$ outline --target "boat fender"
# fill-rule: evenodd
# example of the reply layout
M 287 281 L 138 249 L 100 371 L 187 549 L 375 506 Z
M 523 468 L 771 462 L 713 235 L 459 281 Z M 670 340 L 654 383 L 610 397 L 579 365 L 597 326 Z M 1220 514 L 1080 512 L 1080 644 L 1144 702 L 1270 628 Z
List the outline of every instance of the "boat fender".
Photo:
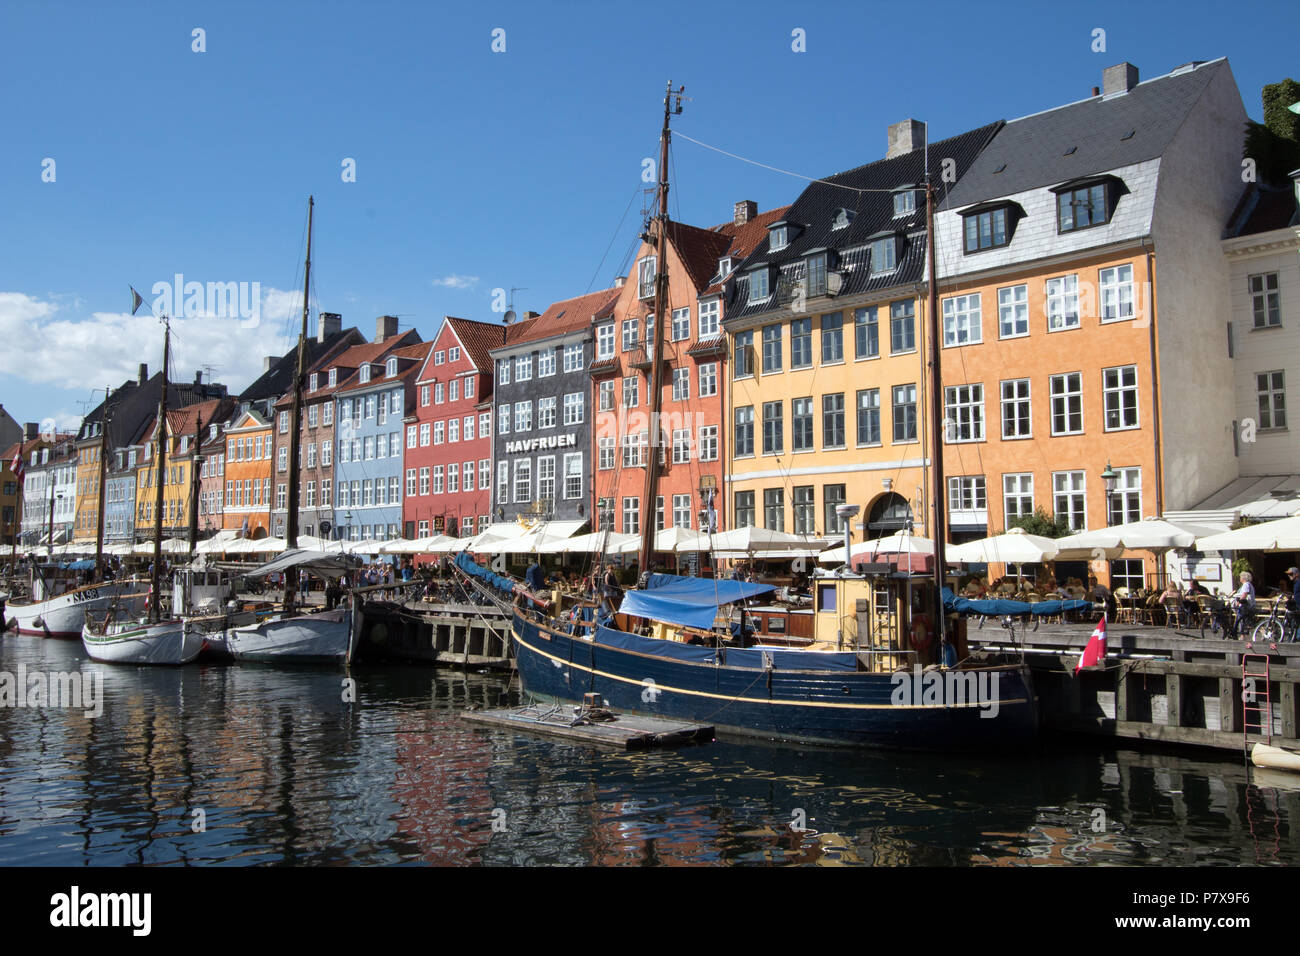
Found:
M 913 649 L 922 652 L 926 651 L 932 642 L 931 625 L 928 615 L 920 614 L 913 617 L 911 624 L 911 642 Z

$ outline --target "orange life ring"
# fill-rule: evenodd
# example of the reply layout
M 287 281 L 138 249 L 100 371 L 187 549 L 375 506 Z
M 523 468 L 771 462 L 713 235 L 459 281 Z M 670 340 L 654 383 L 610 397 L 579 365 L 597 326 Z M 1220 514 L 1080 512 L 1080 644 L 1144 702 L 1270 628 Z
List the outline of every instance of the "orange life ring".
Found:
M 927 615 L 921 614 L 913 617 L 911 624 L 911 642 L 913 649 L 922 652 L 926 651 L 932 642 L 930 620 Z

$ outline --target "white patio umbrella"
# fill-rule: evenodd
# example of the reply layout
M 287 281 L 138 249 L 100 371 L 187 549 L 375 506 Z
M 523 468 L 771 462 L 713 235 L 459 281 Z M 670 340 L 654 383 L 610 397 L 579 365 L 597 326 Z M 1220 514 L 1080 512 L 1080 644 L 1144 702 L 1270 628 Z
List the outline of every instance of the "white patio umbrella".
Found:
M 899 532 L 888 536 L 852 544 L 851 558 L 855 565 L 861 560 L 869 561 L 885 555 L 904 554 L 932 555 L 934 552 L 933 541 L 927 538 Z M 821 552 L 817 562 L 824 564 L 841 564 L 845 562 L 845 547 L 841 546 Z
M 708 548 L 715 557 L 729 558 L 736 557 L 793 557 L 803 555 L 817 555 L 832 539 L 812 536 L 792 534 L 758 527 L 747 526 L 708 536 Z
M 619 549 L 631 545 L 639 547 L 639 536 L 603 531 L 599 531 L 570 538 L 551 538 L 538 546 L 537 551 L 544 554 L 575 554 L 622 553 Z
M 430 553 L 433 547 L 445 547 L 446 543 L 455 540 L 445 535 L 438 534 L 418 539 L 405 539 L 386 542 L 380 548 L 380 553 L 387 554 L 403 554 L 410 555 Z
M 1022 528 L 1012 528 L 1003 534 L 957 545 L 951 545 L 945 549 L 946 559 L 951 562 L 970 564 L 975 563 L 1036 563 L 1052 560 L 1058 551 L 1055 539 L 1029 534 Z
M 700 532 L 695 530 L 678 526 L 674 526 L 656 531 L 654 538 L 653 548 L 655 552 L 662 552 L 683 553 L 709 550 L 710 546 L 709 535 Z
M 1172 548 L 1192 548 L 1198 538 L 1215 533 L 1214 529 L 1150 517 L 1140 521 L 1091 530 L 1056 539 L 1057 558 L 1115 558 L 1125 550 L 1146 550 L 1159 555 Z
M 1206 535 L 1197 539 L 1195 545 L 1199 551 L 1225 551 L 1256 550 L 1263 551 L 1285 551 L 1300 550 L 1300 512 L 1293 516 L 1224 532 Z
M 297 539 L 298 549 L 317 551 L 324 553 L 335 554 L 344 553 L 344 541 L 308 535 L 299 535 Z
M 433 541 L 428 538 L 431 542 L 424 553 L 435 554 L 452 554 L 467 550 L 473 538 L 472 537 L 454 538 L 443 535 L 434 537 L 441 537 L 442 541 Z

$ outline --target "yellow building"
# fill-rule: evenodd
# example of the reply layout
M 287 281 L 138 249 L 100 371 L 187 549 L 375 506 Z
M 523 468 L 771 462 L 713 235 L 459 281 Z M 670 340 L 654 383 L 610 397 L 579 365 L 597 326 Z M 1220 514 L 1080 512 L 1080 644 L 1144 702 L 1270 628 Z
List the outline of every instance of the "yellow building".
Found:
M 96 540 L 99 505 L 100 465 L 102 450 L 102 423 L 97 421 L 87 421 L 82 424 L 76 446 L 77 451 L 75 515 L 73 541 L 79 543 L 92 543 Z
M 196 489 L 193 473 L 194 456 L 199 443 L 196 439 L 207 430 L 209 424 L 229 413 L 233 400 L 227 398 L 210 400 L 168 412 L 164 439 L 167 445 L 166 460 L 162 471 L 163 493 L 163 537 L 182 537 L 188 533 L 191 499 Z M 138 469 L 136 504 L 136 534 L 144 540 L 152 540 L 155 523 L 154 510 L 157 499 L 157 421 L 155 416 L 154 426 L 146 431 L 144 457 Z
M 854 539 L 880 537 L 905 528 L 922 535 L 933 490 L 928 487 L 928 432 L 926 428 L 925 243 L 924 157 L 918 124 L 908 120 L 890 129 L 890 153 L 882 160 L 810 185 L 741 267 L 727 300 L 724 326 L 734 347 L 727 399 L 727 480 L 733 526 L 755 525 L 793 533 L 839 535 L 844 531 L 837 505 L 858 505 L 863 532 Z M 959 176 L 997 128 L 991 125 L 933 145 L 934 154 L 953 158 Z

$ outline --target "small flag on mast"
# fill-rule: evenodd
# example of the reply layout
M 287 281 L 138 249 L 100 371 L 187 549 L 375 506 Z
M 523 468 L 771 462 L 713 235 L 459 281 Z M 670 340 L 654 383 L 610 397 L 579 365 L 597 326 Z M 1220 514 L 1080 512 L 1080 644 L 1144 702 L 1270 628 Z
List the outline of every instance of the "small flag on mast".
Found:
M 1083 668 L 1093 666 L 1104 661 L 1107 651 L 1106 617 L 1104 615 L 1094 630 L 1075 670 L 1076 675 Z
M 10 466 L 10 469 L 15 476 L 17 482 L 20 486 L 23 482 L 24 472 L 24 467 L 22 453 L 23 444 L 20 442 Z
M 131 313 L 134 316 L 145 299 L 141 296 L 133 287 L 129 287 L 133 298 Z

